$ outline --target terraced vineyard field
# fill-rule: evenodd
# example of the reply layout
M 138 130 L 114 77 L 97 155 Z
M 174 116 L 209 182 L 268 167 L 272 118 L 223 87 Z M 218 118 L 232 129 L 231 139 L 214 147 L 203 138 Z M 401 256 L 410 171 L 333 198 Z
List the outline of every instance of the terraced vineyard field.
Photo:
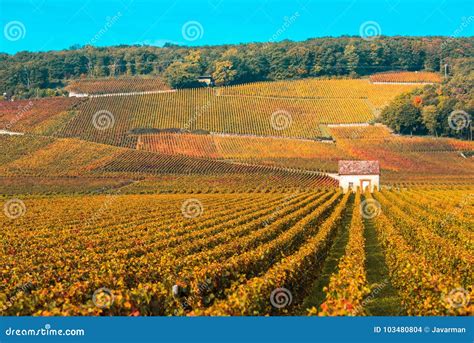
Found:
M 388 315 L 473 315 L 474 307 L 466 300 L 472 291 L 474 188 L 466 187 L 457 189 L 438 189 L 384 190 L 373 195 L 343 194 L 333 189 L 264 193 L 157 195 L 126 195 L 117 193 L 108 195 L 23 197 L 16 204 L 23 215 L 17 216 L 10 203 L 10 217 L 0 217 L 2 248 L 2 282 L 6 287 L 0 296 L 0 306 L 7 315 L 267 315 L 305 314 L 316 315 L 368 315 L 374 307 Z M 374 252 L 369 243 L 381 251 L 386 271 L 374 279 L 371 273 Z M 380 287 L 394 290 L 389 303 Z
M 155 133 L 162 130 L 215 132 L 219 133 L 302 138 L 313 139 L 326 136 L 322 127 L 328 124 L 366 123 L 375 119 L 381 108 L 397 95 L 413 89 L 417 85 L 375 85 L 363 79 L 331 80 L 314 79 L 257 83 L 222 88 L 181 90 L 174 92 L 136 95 L 135 91 L 162 90 L 162 81 L 158 79 L 112 79 L 102 80 L 77 80 L 70 85 L 74 90 L 93 94 L 113 92 L 123 95 L 89 98 L 56 98 L 17 102 L 1 102 L 0 107 L 0 121 L 8 130 L 83 139 L 95 142 L 127 147 L 136 147 L 136 133 Z
M 267 165 L 310 170 L 328 171 L 336 169 L 338 159 L 343 159 L 347 155 L 334 144 L 326 143 L 310 140 L 301 140 L 271 137 L 260 137 L 216 134 L 212 135 L 178 134 L 163 133 L 150 135 L 139 135 L 136 149 L 167 154 L 175 154 L 231 161 L 237 161 L 254 164 Z
M 6 153 L 0 157 L 0 190 L 4 182 L 17 190 L 20 182 L 12 183 L 14 177 L 21 178 L 25 184 L 18 193 L 28 193 L 32 178 L 38 178 L 48 188 L 54 178 L 59 178 L 59 183 L 63 182 L 64 178 L 69 178 L 68 183 L 74 184 L 73 178 L 80 180 L 85 184 L 85 189 L 91 189 L 87 185 L 90 178 L 93 184 L 97 185 L 97 178 L 104 180 L 104 188 L 108 189 L 113 178 L 120 180 L 119 185 L 126 179 L 130 183 L 140 182 L 139 191 L 144 192 L 166 190 L 173 192 L 180 189 L 184 191 L 195 188 L 200 189 L 213 189 L 224 182 L 217 182 L 212 180 L 227 180 L 228 186 L 237 184 L 229 180 L 233 178 L 241 181 L 241 186 L 245 191 L 273 187 L 307 187 L 336 186 L 335 180 L 322 173 L 315 171 L 302 171 L 290 169 L 280 166 L 251 163 L 251 160 L 234 161 L 227 159 L 220 160 L 176 154 L 138 150 L 82 141 L 75 139 L 56 139 L 49 137 L 30 135 L 22 136 L 0 135 L 0 149 Z M 173 183 L 177 180 L 183 180 L 181 185 Z M 84 191 L 77 185 L 78 192 Z M 234 187 L 229 187 L 229 192 Z M 45 179 L 51 179 L 49 183 Z
M 31 132 L 43 134 L 53 134 L 56 130 L 67 122 L 74 113 L 73 110 L 82 100 L 76 98 L 57 97 L 51 98 L 11 101 L 0 101 L 0 130 L 24 132 Z
M 93 95 L 100 94 L 108 94 L 123 93 L 138 92 L 157 91 L 170 90 L 170 87 L 162 80 L 158 78 L 140 78 L 137 77 L 133 78 L 120 78 L 116 79 L 112 78 L 98 79 L 94 79 L 74 80 L 65 88 L 70 92 Z
M 326 123 L 340 123 L 365 122 L 375 118 L 371 109 L 363 99 L 305 99 L 249 98 L 237 96 L 216 96 L 214 90 L 204 89 L 183 90 L 173 93 L 119 96 L 89 99 L 80 109 L 78 113 L 64 128 L 59 134 L 64 137 L 80 137 L 87 140 L 129 147 L 135 133 L 153 129 L 204 130 L 210 132 L 313 138 L 320 137 L 319 125 Z M 100 118 L 100 114 L 107 123 L 104 130 L 97 130 L 98 122 L 93 118 Z
M 474 256 L 473 142 L 445 138 L 396 136 L 384 125 L 372 124 L 380 109 L 397 95 L 417 85 L 373 84 L 368 80 L 309 80 L 266 82 L 222 88 L 205 88 L 148 94 L 118 94 L 83 98 L 56 98 L 0 102 L 0 197 L 3 213 L 0 217 L 1 266 L 0 315 L 319 315 L 473 315 L 472 293 Z M 380 167 L 381 189 L 372 194 L 344 193 L 338 188 L 338 163 L 342 160 L 378 160 Z M 77 82 L 91 93 L 146 91 L 161 84 L 96 80 Z
M 443 80 L 438 73 L 430 72 L 387 72 L 375 74 L 370 76 L 370 81 L 374 83 L 439 83 Z
M 290 98 L 324 99 L 358 99 L 367 101 L 369 105 L 379 110 L 387 104 L 399 94 L 410 91 L 417 87 L 416 85 L 376 84 L 372 84 L 369 80 L 363 79 L 346 79 L 336 80 L 330 79 L 326 80 L 322 79 L 305 79 L 303 80 L 251 83 L 244 85 L 240 85 L 229 87 L 219 90 L 220 95 L 258 96 L 263 97 Z

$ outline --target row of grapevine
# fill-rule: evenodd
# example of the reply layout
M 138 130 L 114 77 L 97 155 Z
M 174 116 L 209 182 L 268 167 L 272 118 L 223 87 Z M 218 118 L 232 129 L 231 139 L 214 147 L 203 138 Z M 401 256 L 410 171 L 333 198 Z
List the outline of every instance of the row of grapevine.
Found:
M 383 140 L 390 137 L 391 133 L 387 127 L 382 125 L 351 126 L 340 126 L 334 125 L 329 127 L 329 131 L 332 137 L 335 141 L 346 139 L 355 140 L 353 139 L 362 140 Z
M 285 179 L 297 181 L 293 185 L 308 186 L 336 185 L 334 180 L 322 174 L 312 173 L 303 173 L 281 169 L 275 167 L 232 163 L 232 161 L 220 161 L 207 158 L 198 158 L 179 155 L 168 155 L 81 141 L 76 139 L 61 139 L 53 140 L 46 137 L 28 136 L 6 136 L 0 137 L 0 146 L 8 153 L 4 163 L 0 168 L 0 176 L 31 176 L 38 177 L 67 176 L 71 177 L 88 176 L 116 177 L 123 178 L 142 178 L 146 176 L 167 175 L 191 175 L 244 174 L 261 180 L 262 185 L 266 178 L 278 180 L 285 184 Z
M 338 263 L 338 271 L 331 276 L 329 284 L 325 290 L 326 297 L 319 311 L 314 307 L 308 310 L 309 315 L 334 316 L 348 315 L 355 316 L 360 316 L 365 314 L 364 301 L 370 291 L 367 281 L 365 268 L 366 260 L 364 230 L 365 228 L 362 220 L 361 209 L 361 196 L 358 191 L 355 198 L 352 214 L 352 218 L 349 230 L 349 240 L 346 247 L 345 254 Z
M 425 222 L 418 220 L 407 214 L 406 209 L 401 201 L 394 202 L 393 197 L 386 197 L 384 193 L 379 193 L 376 197 L 383 207 L 385 212 L 390 216 L 390 219 L 396 222 L 398 230 L 403 237 L 421 254 L 435 267 L 446 271 L 446 275 L 451 275 L 453 279 L 466 284 L 472 284 L 472 267 L 474 264 L 474 255 L 468 250 L 456 244 L 451 240 L 437 235 Z
M 161 133 L 152 135 L 139 135 L 137 149 L 168 154 L 176 154 L 189 156 L 204 157 L 234 161 L 244 161 L 244 162 L 302 169 L 321 170 L 335 170 L 338 160 L 348 157 L 333 144 L 323 143 L 315 141 L 270 137 L 260 137 L 229 135 L 206 135 Z
M 374 83 L 440 83 L 442 80 L 441 76 L 437 73 L 431 72 L 420 72 L 387 72 L 374 74 L 370 76 L 370 81 Z
M 468 228 L 474 226 L 474 220 L 465 216 L 459 217 L 458 213 L 469 212 L 469 198 L 474 195 L 463 195 L 462 199 L 451 198 L 455 201 L 451 208 L 447 207 L 443 209 L 439 204 L 436 210 L 427 210 L 426 205 L 426 199 L 418 194 L 412 194 L 398 193 L 400 194 L 387 193 L 387 196 L 403 210 L 417 220 L 424 224 L 431 229 L 438 235 L 451 240 L 456 244 L 461 246 L 461 249 L 474 249 L 474 232 Z M 436 201 L 435 199 L 430 201 Z
M 291 314 L 297 309 L 315 279 L 319 277 L 322 265 L 345 218 L 351 217 L 348 244 L 326 291 L 326 300 L 321 308 L 310 310 L 310 314 L 331 315 L 364 315 L 363 299 L 368 291 L 365 275 L 366 253 L 360 209 L 361 197 L 341 193 L 322 189 L 313 191 L 280 193 L 167 195 L 141 195 L 117 194 L 89 196 L 40 196 L 23 198 L 26 212 L 16 219 L 0 216 L 0 225 L 8 229 L 0 231 L 0 238 L 6 243 L 0 254 L 3 264 L 1 277 L 7 287 L 0 295 L 0 307 L 5 314 L 68 315 L 236 315 Z M 417 205 L 412 191 L 383 191 L 374 195 L 382 207 L 382 212 L 372 220 L 382 247 L 393 285 L 396 289 L 408 314 L 473 314 L 472 305 L 455 306 L 446 299 L 454 288 L 470 291 L 472 268 L 472 247 L 457 245 L 456 250 L 450 248 L 461 239 L 450 234 L 438 235 L 436 223 L 443 223 L 442 218 L 432 215 L 424 203 Z M 471 187 L 457 190 L 437 189 L 419 189 L 424 198 L 436 198 L 442 194 L 446 199 L 443 203 L 432 202 L 433 206 L 454 209 Z M 92 301 L 93 292 L 103 287 L 110 289 L 115 299 L 110 308 L 97 308 Z M 271 295 L 277 288 L 291 291 L 294 305 L 280 309 L 271 302 Z M 18 287 L 29 282 L 33 287 L 27 292 L 17 292 Z M 464 212 L 472 211 L 472 198 L 463 207 Z M 469 233 L 470 227 L 459 227 L 458 232 Z M 462 222 L 463 217 L 456 214 L 454 219 Z M 412 226 L 412 217 L 421 223 Z
M 142 78 L 137 77 L 133 78 L 112 78 L 72 80 L 65 89 L 70 92 L 86 94 L 109 94 L 118 93 L 137 92 L 154 91 L 169 90 L 170 88 L 164 81 L 158 78 Z
M 340 221 L 349 197 L 348 192 L 333 209 L 329 216 L 322 222 L 317 231 L 301 240 L 298 249 L 291 255 L 283 258 L 262 275 L 257 275 L 240 285 L 236 285 L 232 291 L 224 301 L 219 302 L 205 310 L 196 310 L 196 314 L 215 315 L 253 315 L 266 314 L 274 312 L 269 296 L 274 289 L 283 287 L 295 291 L 301 291 L 304 286 L 311 282 L 312 277 L 327 252 L 334 234 Z M 299 223 L 291 230 L 303 230 L 303 223 Z M 310 223 L 311 219 L 307 218 L 305 224 Z
M 305 98 L 311 99 L 320 98 L 367 99 L 374 108 L 379 110 L 400 94 L 415 89 L 417 85 L 389 84 L 372 84 L 369 80 L 363 79 L 344 79 L 340 80 L 330 79 L 305 79 L 300 80 L 252 83 L 227 87 L 218 90 L 220 95 L 234 95 L 254 97 Z
M 474 306 L 468 303 L 461 306 L 448 302 L 447 298 L 452 291 L 466 288 L 466 292 L 470 292 L 468 287 L 459 282 L 459 277 L 447 275 L 441 270 L 433 266 L 432 261 L 428 261 L 423 254 L 418 253 L 418 246 L 415 247 L 409 244 L 399 229 L 398 221 L 394 221 L 384 210 L 374 221 L 375 227 L 384 250 L 385 258 L 390 274 L 392 283 L 397 289 L 406 311 L 409 315 L 464 315 L 474 313 Z M 442 259 L 448 257 L 443 255 Z
M 76 98 L 58 97 L 48 98 L 11 101 L 0 101 L 0 130 L 27 132 L 41 132 L 47 130 L 48 127 L 55 127 L 60 122 L 62 117 L 68 117 L 67 112 L 84 101 Z
M 321 136 L 318 125 L 328 123 L 342 123 L 365 122 L 374 118 L 372 111 L 362 99 L 295 99 L 247 98 L 236 96 L 216 96 L 211 89 L 193 89 L 191 90 L 180 90 L 174 93 L 107 97 L 90 99 L 79 108 L 78 113 L 59 134 L 65 137 L 80 137 L 87 140 L 122 146 L 130 146 L 135 143 L 131 135 L 160 129 L 203 130 L 211 132 L 312 138 Z M 98 129 L 98 119 L 103 119 L 103 129 Z

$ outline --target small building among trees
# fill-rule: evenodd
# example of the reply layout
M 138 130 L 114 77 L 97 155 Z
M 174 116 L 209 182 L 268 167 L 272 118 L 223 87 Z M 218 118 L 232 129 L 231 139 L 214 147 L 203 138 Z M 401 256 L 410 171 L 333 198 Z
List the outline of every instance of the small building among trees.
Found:
M 359 187 L 361 191 L 368 189 L 371 193 L 380 188 L 380 172 L 379 161 L 366 161 L 340 160 L 338 166 L 338 175 L 339 185 L 343 190 L 344 193 L 350 190 L 355 192 Z
M 197 81 L 201 83 L 204 83 L 208 86 L 214 86 L 214 80 L 212 76 L 210 75 L 203 75 L 198 77 Z

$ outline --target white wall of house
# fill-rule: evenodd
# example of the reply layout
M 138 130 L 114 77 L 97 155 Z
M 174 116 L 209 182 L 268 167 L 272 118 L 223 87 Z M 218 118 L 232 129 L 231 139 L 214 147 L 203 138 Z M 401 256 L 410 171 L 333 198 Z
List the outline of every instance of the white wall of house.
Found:
M 88 95 L 89 94 L 83 93 L 69 92 L 69 97 L 87 97 Z
M 380 179 L 379 175 L 338 175 L 339 185 L 343 190 L 345 194 L 350 188 L 355 192 L 357 188 L 361 188 L 365 190 L 368 186 L 371 193 L 375 191 L 373 190 L 380 189 Z

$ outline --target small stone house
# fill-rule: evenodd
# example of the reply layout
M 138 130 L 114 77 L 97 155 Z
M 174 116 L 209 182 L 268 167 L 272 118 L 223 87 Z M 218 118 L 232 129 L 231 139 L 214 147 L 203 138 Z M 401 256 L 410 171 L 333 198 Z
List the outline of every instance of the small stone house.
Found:
M 214 79 L 209 75 L 202 75 L 204 76 L 199 76 L 197 81 L 201 83 L 205 83 L 208 86 L 214 86 Z
M 339 185 L 343 190 L 344 194 L 351 189 L 354 193 L 359 188 L 363 191 L 368 188 L 371 193 L 380 188 L 380 172 L 379 161 L 364 161 L 340 160 L 338 167 L 338 175 Z

